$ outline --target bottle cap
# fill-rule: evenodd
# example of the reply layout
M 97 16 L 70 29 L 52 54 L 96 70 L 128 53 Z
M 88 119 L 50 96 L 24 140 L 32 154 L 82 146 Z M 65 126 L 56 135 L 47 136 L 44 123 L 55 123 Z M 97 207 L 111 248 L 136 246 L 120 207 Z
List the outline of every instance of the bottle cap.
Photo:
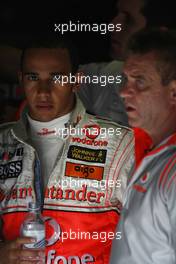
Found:
M 40 204 L 36 202 L 29 202 L 28 205 L 28 209 L 33 211 L 38 210 L 40 210 Z

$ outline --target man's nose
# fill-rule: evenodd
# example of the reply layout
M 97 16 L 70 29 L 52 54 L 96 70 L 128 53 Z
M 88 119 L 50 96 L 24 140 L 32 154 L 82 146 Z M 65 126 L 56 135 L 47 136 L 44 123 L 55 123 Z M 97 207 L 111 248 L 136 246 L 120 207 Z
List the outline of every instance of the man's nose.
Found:
M 50 81 L 44 80 L 40 80 L 38 84 L 37 92 L 40 94 L 41 93 L 50 93 L 51 91 L 51 86 L 49 82 Z
M 120 92 L 120 96 L 123 98 L 131 97 L 135 95 L 135 90 L 132 84 L 128 83 L 127 83 L 121 88 Z

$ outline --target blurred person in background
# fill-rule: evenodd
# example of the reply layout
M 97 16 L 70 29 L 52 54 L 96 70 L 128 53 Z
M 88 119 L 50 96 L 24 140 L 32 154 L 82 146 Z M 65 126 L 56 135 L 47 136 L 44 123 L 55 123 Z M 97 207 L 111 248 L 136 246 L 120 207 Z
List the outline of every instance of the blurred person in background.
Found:
M 127 44 L 129 39 L 133 34 L 146 27 L 176 28 L 175 8 L 174 8 L 172 0 L 167 0 L 167 9 L 165 2 L 149 0 L 120 0 L 116 2 L 117 14 L 111 21 L 114 25 L 121 23 L 123 29 L 119 32 L 111 32 L 111 39 L 110 56 L 112 61 L 108 63 L 92 63 L 81 66 L 81 70 L 87 75 L 109 76 L 110 75 L 114 76 L 121 75 L 123 63 L 126 53 Z M 128 121 L 123 102 L 119 95 L 120 84 L 110 83 L 103 87 L 99 84 L 83 84 L 79 94 L 87 109 L 98 115 L 107 117 L 117 122 L 127 125 Z

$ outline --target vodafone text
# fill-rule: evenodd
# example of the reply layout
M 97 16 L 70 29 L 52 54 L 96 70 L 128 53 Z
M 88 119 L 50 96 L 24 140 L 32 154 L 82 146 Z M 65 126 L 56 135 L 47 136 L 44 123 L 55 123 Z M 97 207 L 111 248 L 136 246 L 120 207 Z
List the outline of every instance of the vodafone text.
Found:
M 50 263 L 57 264 L 62 263 L 60 262 L 61 260 L 63 264 L 73 264 L 71 263 L 78 264 L 95 263 L 95 258 L 90 254 L 85 254 L 80 257 L 78 256 L 71 256 L 67 257 L 61 256 L 56 256 L 56 250 L 50 250 L 48 253 L 47 260 L 47 264 L 52 264 Z

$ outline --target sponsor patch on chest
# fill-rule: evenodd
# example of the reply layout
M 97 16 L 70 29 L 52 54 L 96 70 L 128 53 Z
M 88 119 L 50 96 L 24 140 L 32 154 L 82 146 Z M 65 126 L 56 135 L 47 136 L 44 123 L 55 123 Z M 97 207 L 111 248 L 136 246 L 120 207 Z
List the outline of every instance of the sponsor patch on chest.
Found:
M 0 155 L 0 160 L 1 158 L 0 165 L 0 180 L 4 180 L 12 178 L 17 178 L 20 174 L 22 171 L 22 163 L 23 151 L 24 153 L 23 148 L 17 148 L 15 151 L 11 150 L 3 151 Z
M 93 149 L 77 146 L 71 145 L 69 148 L 68 152 L 67 157 L 72 159 L 95 163 L 105 163 L 106 161 L 107 150 L 101 149 Z
M 84 178 L 89 179 L 97 180 L 99 181 L 103 179 L 103 177 L 104 167 L 94 166 L 82 164 L 73 163 L 69 162 L 66 162 L 65 176 L 72 177 Z
M 14 161 L 3 164 L 0 165 L 0 180 L 5 180 L 9 178 L 15 178 L 19 176 L 22 171 L 22 160 L 17 160 L 19 161 Z

